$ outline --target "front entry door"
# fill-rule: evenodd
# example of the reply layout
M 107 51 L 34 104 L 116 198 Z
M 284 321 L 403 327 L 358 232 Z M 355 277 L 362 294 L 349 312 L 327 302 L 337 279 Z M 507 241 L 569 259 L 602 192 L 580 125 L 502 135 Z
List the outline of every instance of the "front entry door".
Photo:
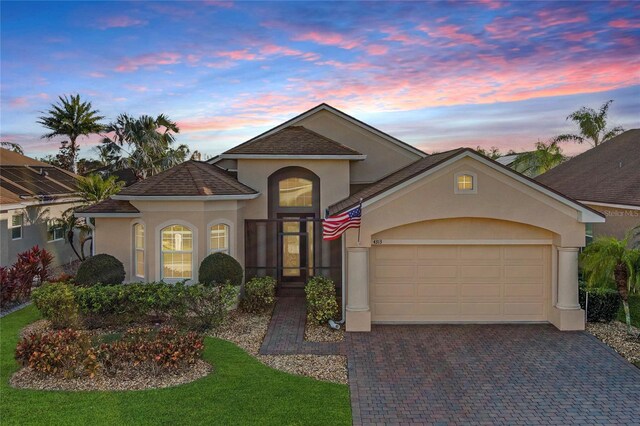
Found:
M 313 248 L 314 226 L 314 222 L 302 220 L 305 217 L 283 217 L 284 221 L 280 222 L 279 237 L 279 260 L 280 280 L 284 282 L 294 282 L 305 283 L 313 273 L 314 261 Z

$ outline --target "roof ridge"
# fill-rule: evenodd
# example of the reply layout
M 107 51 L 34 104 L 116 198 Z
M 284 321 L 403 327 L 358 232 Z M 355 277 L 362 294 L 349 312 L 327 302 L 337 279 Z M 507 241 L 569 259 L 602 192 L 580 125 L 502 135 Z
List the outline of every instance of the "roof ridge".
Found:
M 216 166 L 208 163 L 195 160 L 193 160 L 199 167 L 207 172 L 215 174 L 219 178 L 224 180 L 228 183 L 234 186 L 235 189 L 242 190 L 249 189 L 255 192 L 258 192 L 252 188 L 244 184 L 237 179 L 231 176 L 220 169 Z

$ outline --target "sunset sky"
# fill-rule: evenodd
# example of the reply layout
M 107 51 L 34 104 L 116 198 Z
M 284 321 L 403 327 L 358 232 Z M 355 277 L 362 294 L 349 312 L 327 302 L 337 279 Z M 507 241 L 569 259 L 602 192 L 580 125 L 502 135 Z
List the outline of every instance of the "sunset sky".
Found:
M 640 128 L 640 2 L 513 2 L 486 0 L 473 2 L 306 2 L 284 3 L 252 2 L 1 2 L 1 139 L 21 143 L 29 156 L 55 153 L 59 144 L 39 138 L 45 131 L 35 120 L 59 95 L 78 93 L 110 120 L 124 112 L 136 115 L 165 113 L 180 124 L 179 141 L 211 157 L 324 101 L 427 152 L 462 146 L 489 146 L 518 150 L 531 149 L 534 142 L 575 129 L 565 116 L 583 105 L 597 108 L 608 99 L 615 99 L 610 111 L 611 125 Z M 81 141 L 81 157 L 91 156 L 97 137 Z M 569 154 L 582 151 L 585 147 L 569 144 L 564 148 Z

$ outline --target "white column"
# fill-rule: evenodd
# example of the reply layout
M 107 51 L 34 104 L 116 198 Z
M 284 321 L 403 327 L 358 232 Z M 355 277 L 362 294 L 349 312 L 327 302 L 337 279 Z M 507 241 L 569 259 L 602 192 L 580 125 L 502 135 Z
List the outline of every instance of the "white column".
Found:
M 347 331 L 371 331 L 371 315 L 369 305 L 369 294 L 368 290 L 369 284 L 368 274 L 369 264 L 369 248 L 365 247 L 352 247 L 347 249 L 347 290 L 346 327 Z
M 579 249 L 571 247 L 558 247 L 558 286 L 557 303 L 556 307 L 560 309 L 571 310 L 580 309 L 578 297 L 579 286 L 578 281 L 578 255 Z

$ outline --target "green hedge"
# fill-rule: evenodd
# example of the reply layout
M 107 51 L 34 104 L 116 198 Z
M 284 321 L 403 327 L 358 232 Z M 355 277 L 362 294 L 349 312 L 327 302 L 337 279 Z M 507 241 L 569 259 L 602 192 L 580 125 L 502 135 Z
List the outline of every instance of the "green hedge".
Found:
M 320 324 L 324 323 L 331 319 L 337 319 L 339 312 L 339 308 L 336 297 L 336 291 L 334 282 L 328 278 L 318 276 L 311 278 L 305 286 L 305 290 L 307 306 L 307 314 L 308 320 Z
M 107 254 L 98 254 L 85 260 L 81 263 L 75 278 L 75 284 L 83 286 L 89 286 L 97 284 L 103 284 L 110 285 L 123 283 L 125 276 L 125 272 L 123 264 L 116 258 Z
M 223 285 L 228 283 L 234 286 L 241 286 L 243 278 L 243 269 L 239 262 L 231 256 L 224 253 L 214 253 L 204 258 L 199 267 L 199 281 L 204 284 L 211 285 Z
M 272 277 L 266 276 L 268 277 L 255 277 L 245 283 L 244 290 L 244 294 L 241 303 L 241 308 L 248 312 L 262 312 L 270 308 L 275 301 L 276 284 L 277 284 L 276 280 Z
M 586 306 L 586 290 L 580 287 L 579 298 L 580 305 L 583 309 L 587 308 L 587 321 L 592 322 L 609 322 L 615 319 L 621 306 L 621 299 L 618 292 L 615 290 L 607 288 L 595 288 L 589 290 L 588 306 Z

